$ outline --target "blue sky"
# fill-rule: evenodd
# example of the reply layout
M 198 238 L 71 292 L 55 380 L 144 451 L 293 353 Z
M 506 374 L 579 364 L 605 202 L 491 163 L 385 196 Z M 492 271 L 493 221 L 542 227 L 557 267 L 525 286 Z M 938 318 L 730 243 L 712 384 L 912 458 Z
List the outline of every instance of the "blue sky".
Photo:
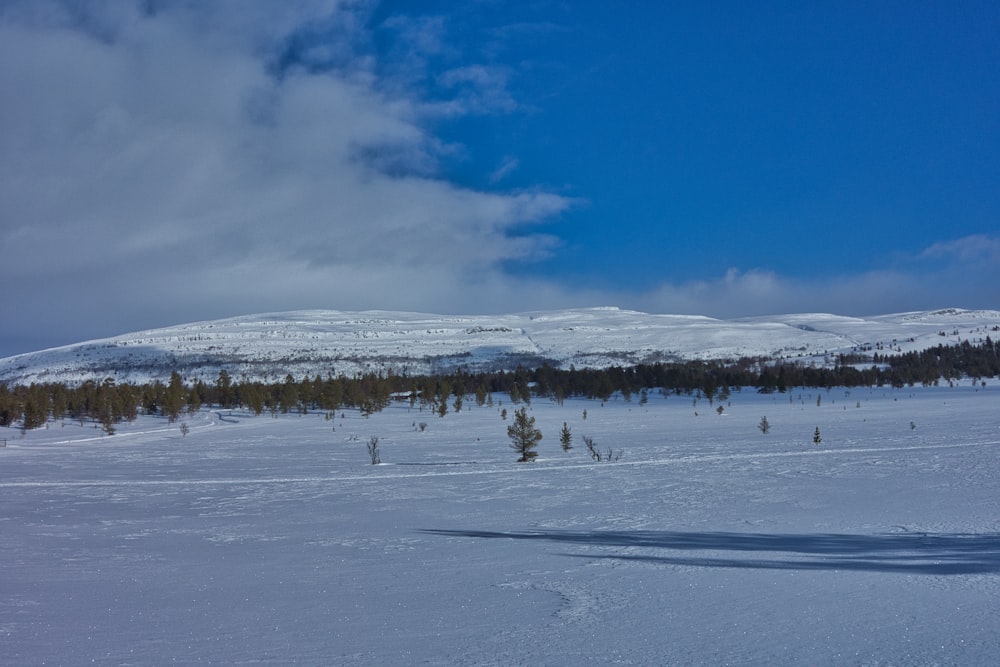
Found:
M 11 0 L 0 5 L 0 232 L 0 278 L 14 296 L 0 326 L 0 355 L 186 321 L 296 308 L 387 309 L 450 313 L 481 313 L 601 305 L 726 317 L 810 311 L 861 315 L 943 307 L 1000 308 L 1000 6 L 987 2 L 782 3 L 432 2 L 76 2 Z

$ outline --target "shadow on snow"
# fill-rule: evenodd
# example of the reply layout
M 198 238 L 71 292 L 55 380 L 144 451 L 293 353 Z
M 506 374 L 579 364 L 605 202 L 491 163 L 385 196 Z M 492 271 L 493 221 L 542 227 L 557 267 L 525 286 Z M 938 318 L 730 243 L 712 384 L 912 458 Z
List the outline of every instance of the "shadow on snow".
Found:
M 722 532 L 621 531 L 557 531 L 551 530 L 516 532 L 430 529 L 421 532 L 440 536 L 491 539 L 500 538 L 603 547 L 712 552 L 746 552 L 742 556 L 711 554 L 692 556 L 652 553 L 563 554 L 571 557 L 631 561 L 680 566 L 727 568 L 810 570 L 846 570 L 937 575 L 1000 573 L 1000 534 L 922 533 L 915 532 L 868 535 L 836 534 L 769 534 Z M 754 556 L 764 551 L 774 555 L 766 557 Z

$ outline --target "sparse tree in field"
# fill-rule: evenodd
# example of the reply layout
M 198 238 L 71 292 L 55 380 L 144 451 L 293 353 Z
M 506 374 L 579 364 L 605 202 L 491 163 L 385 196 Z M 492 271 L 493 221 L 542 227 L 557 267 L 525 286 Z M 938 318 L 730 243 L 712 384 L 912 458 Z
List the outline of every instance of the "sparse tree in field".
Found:
M 510 447 L 520 454 L 518 462 L 528 462 L 533 461 L 537 454 L 534 450 L 538 443 L 543 437 L 541 432 L 535 426 L 535 418 L 528 416 L 526 407 L 515 410 L 513 423 L 507 429 L 508 436 L 511 440 Z
M 821 436 L 819 427 L 817 426 L 814 433 L 813 438 L 813 443 L 815 444 L 819 444 L 823 441 Z
M 572 433 L 566 422 L 564 422 L 560 435 L 560 441 L 563 451 L 568 452 L 572 447 Z
M 377 465 L 380 463 L 379 440 L 378 436 L 371 436 L 367 445 L 367 449 L 370 459 L 372 465 Z
M 180 426 L 180 431 L 182 435 L 182 437 L 186 437 L 187 436 L 190 430 L 189 426 L 186 422 L 182 422 Z
M 770 425 L 768 421 L 766 416 L 761 418 L 758 427 L 763 434 L 767 434 L 770 429 Z
M 721 416 L 724 412 L 724 407 L 720 404 L 716 409 L 717 414 Z

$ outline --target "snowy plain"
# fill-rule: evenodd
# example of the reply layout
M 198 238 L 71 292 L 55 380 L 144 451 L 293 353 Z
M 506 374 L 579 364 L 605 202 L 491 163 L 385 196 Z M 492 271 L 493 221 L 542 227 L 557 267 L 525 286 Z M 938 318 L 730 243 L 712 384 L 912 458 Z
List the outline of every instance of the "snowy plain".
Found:
M 763 395 L 751 390 L 733 393 L 721 415 L 705 399 L 651 392 L 646 406 L 638 401 L 534 400 L 529 409 L 544 435 L 536 463 L 516 464 L 500 409 L 514 410 L 506 396 L 495 395 L 493 407 L 467 406 L 444 417 L 399 402 L 366 419 L 355 411 L 255 417 L 240 411 L 205 410 L 183 418 L 190 430 L 147 416 L 105 438 L 91 425 L 59 421 L 34 432 L 0 429 L 7 446 L 0 450 L 0 663 L 11 665 L 315 664 L 319 665 L 989 665 L 1000 656 L 1000 386 L 809 390 Z M 583 448 L 582 435 L 623 454 L 618 462 L 594 463 Z M 369 436 L 379 436 L 382 464 L 371 466 L 366 449 Z M 563 452 L 557 437 L 564 421 L 574 432 L 574 449 Z M 764 415 L 772 426 L 766 435 L 756 428 Z

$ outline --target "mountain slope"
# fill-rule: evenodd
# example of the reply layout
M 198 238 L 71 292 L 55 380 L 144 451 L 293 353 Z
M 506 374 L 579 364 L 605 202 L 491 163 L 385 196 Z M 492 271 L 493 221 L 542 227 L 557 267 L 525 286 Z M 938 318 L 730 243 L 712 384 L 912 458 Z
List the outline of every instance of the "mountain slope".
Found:
M 0 381 L 11 383 L 48 382 L 76 382 L 107 377 L 136 382 L 163 379 L 176 369 L 188 380 L 213 381 L 223 367 L 234 377 L 272 381 L 290 374 L 295 377 L 388 370 L 419 374 L 464 367 L 470 370 L 504 369 L 548 363 L 561 367 L 602 367 L 660 361 L 757 357 L 804 359 L 822 364 L 836 354 L 867 351 L 897 352 L 968 341 L 976 342 L 1000 330 L 1000 311 L 953 309 L 859 318 L 822 314 L 804 314 L 725 320 L 694 316 L 655 315 L 609 307 L 490 316 L 447 316 L 393 312 L 299 311 L 237 317 L 144 331 L 0 359 Z

